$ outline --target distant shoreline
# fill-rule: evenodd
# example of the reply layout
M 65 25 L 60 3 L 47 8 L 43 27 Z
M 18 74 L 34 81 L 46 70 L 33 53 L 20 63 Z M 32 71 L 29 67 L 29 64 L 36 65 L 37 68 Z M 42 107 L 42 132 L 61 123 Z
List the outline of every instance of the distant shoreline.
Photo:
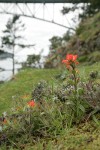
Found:
M 10 80 L 12 76 L 12 61 L 9 59 L 5 59 L 7 60 L 0 60 L 0 68 L 4 69 L 5 70 L 1 70 L 0 73 L 0 82 L 4 82 Z M 22 68 L 21 64 L 15 64 L 15 74 L 19 72 L 17 71 Z

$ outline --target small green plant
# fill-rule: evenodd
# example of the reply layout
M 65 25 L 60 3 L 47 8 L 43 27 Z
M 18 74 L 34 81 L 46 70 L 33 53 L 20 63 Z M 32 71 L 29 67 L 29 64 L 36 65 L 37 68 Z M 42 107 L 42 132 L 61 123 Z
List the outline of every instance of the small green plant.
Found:
M 38 85 L 37 83 L 33 91 L 32 92 L 32 98 L 36 100 L 37 101 L 42 101 L 42 99 L 49 99 L 52 94 L 52 89 L 51 88 L 45 80 L 40 80 L 42 81 L 38 82 Z

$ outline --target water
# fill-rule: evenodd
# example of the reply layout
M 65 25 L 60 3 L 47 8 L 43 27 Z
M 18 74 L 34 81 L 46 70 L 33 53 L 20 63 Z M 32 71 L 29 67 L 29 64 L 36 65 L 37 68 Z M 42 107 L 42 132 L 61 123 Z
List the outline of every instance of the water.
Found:
M 0 81 L 4 81 L 9 80 L 12 76 L 12 59 L 7 59 L 3 60 L 0 60 L 0 68 L 6 69 L 5 70 L 1 72 L 0 70 Z M 17 70 L 21 68 L 21 65 L 20 64 L 16 64 L 15 67 L 15 73 L 16 73 L 19 71 Z

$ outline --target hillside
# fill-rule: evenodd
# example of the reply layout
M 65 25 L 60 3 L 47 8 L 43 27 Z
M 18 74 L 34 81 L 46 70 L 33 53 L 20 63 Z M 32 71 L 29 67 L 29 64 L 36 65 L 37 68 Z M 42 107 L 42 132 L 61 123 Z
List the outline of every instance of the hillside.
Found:
M 32 91 L 37 83 L 42 80 L 45 80 L 49 82 L 47 83 L 54 84 L 57 82 L 57 81 L 55 77 L 57 77 L 55 76 L 62 73 L 62 69 L 30 69 L 27 69 L 20 71 L 12 80 L 4 83 L 5 84 L 0 84 L 0 114 L 6 110 L 10 110 L 9 109 L 13 104 L 13 102 L 12 97 L 17 95 L 21 96 L 25 95 L 29 95 L 31 96 Z M 90 66 L 80 65 L 79 67 L 81 78 L 83 78 L 83 80 L 87 80 L 89 78 L 89 74 L 93 71 L 96 72 L 94 71 L 99 71 L 99 66 L 100 68 L 100 63 L 96 63 Z M 99 72 L 98 73 L 98 78 L 96 80 L 99 84 L 100 82 L 100 78 L 99 80 L 100 74 Z
M 58 74 L 59 72 L 59 70 L 53 69 L 49 70 L 51 69 L 40 69 L 42 70 L 34 69 L 25 69 L 27 70 L 23 70 L 16 75 L 13 80 L 3 83 L 5 84 L 0 84 L 0 114 L 5 111 L 12 107 L 13 105 L 13 101 L 12 97 L 17 95 L 21 96 L 26 95 L 30 95 L 31 98 L 31 94 L 34 87 L 40 80 L 45 80 L 49 82 L 50 83 L 54 82 L 53 81 L 54 76 Z
M 77 27 L 76 32 L 73 36 L 70 37 L 70 40 L 66 41 L 67 44 L 64 46 L 63 47 L 61 43 L 56 49 L 54 49 L 50 50 L 50 52 L 47 58 L 45 65 L 47 67 L 56 67 L 60 66 L 62 59 L 66 57 L 64 56 L 68 53 L 78 54 L 79 57 L 80 55 L 79 61 L 82 62 L 88 62 L 86 63 L 91 64 L 100 61 L 100 13 L 97 13 L 97 14 L 92 17 L 91 17 L 80 22 L 79 26 Z M 59 39 L 61 39 L 60 37 Z
M 68 47 L 67 45 L 67 49 L 71 50 L 71 53 L 73 50 L 73 52 L 78 54 L 80 56 L 84 56 L 82 55 L 86 56 L 86 55 L 88 56 L 92 54 L 93 56 L 93 53 L 97 53 L 96 57 L 97 56 L 96 61 L 99 61 L 100 60 L 100 56 L 99 51 L 100 53 L 100 13 L 99 13 L 97 14 L 93 17 L 87 19 L 83 21 L 79 24 L 79 27 L 77 27 L 75 36 L 73 37 L 72 38 L 69 42 Z M 90 56 L 88 59 L 89 61 Z M 98 55 L 99 54 L 99 56 Z

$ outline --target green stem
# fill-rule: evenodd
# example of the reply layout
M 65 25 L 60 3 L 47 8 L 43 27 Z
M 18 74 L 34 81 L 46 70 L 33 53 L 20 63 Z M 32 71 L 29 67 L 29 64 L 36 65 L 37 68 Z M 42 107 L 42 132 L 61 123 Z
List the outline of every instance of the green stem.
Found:
M 77 79 L 76 75 L 75 66 L 72 66 L 73 71 L 74 83 L 75 95 L 77 95 Z

